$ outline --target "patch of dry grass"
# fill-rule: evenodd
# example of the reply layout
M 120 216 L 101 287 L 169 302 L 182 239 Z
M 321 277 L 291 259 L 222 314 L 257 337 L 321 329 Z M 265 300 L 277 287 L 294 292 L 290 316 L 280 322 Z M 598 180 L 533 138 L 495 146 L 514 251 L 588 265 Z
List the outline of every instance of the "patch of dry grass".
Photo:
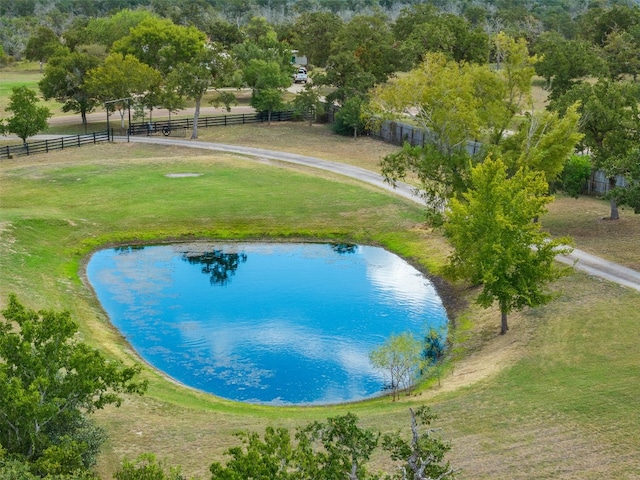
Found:
M 633 269 L 640 270 L 640 215 L 634 214 L 632 209 L 620 209 L 620 219 L 616 221 L 608 220 L 610 209 L 609 202 L 598 198 L 582 196 L 577 199 L 558 195 L 553 203 L 548 206 L 548 212 L 541 220 L 543 227 L 554 236 L 561 236 L 568 235 L 574 239 L 576 247 L 587 252 L 621 264 Z

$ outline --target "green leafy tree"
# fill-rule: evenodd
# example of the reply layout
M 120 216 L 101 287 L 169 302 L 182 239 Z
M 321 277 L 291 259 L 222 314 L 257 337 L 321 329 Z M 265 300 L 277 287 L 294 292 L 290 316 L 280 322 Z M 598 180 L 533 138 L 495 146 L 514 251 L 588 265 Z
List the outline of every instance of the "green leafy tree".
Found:
M 607 64 L 609 73 L 609 78 L 613 80 L 619 80 L 626 76 L 631 76 L 635 82 L 640 71 L 640 26 L 634 28 L 635 35 L 627 31 L 614 30 L 606 38 L 606 42 L 602 50 L 605 56 L 605 60 Z
M 36 31 L 28 40 L 25 50 L 25 57 L 29 60 L 40 61 L 40 69 L 42 73 L 44 63 L 50 58 L 61 45 L 61 43 L 57 35 L 49 28 L 40 26 Z
M 464 200 L 452 199 L 445 231 L 454 250 L 449 259 L 448 272 L 455 278 L 463 278 L 475 285 L 482 285 L 482 290 L 477 299 L 477 303 L 486 308 L 497 302 L 501 313 L 501 335 L 508 331 L 508 316 L 512 311 L 544 304 L 552 298 L 545 288 L 563 272 L 555 266 L 554 259 L 557 254 L 567 252 L 567 239 L 551 239 L 534 220 L 546 211 L 545 205 L 553 200 L 548 195 L 548 186 L 544 173 L 521 168 L 512 177 L 508 177 L 507 166 L 500 160 L 487 159 L 471 170 L 471 187 L 463 196 Z
M 318 11 L 316 12 L 306 12 L 295 19 L 295 35 L 293 41 L 293 46 L 298 49 L 301 54 L 306 55 L 309 63 L 314 66 L 325 67 L 330 53 L 331 42 L 343 25 L 341 18 L 334 13 Z
M 384 83 L 395 72 L 398 61 L 398 57 L 393 48 L 393 35 L 388 24 L 382 16 L 378 15 L 373 16 L 359 15 L 352 18 L 336 35 L 331 45 L 330 55 L 327 61 L 325 74 L 315 76 L 313 81 L 320 85 L 328 85 L 336 88 L 326 97 L 329 102 L 336 101 L 341 104 L 353 96 L 363 96 L 375 83 Z
M 543 172 L 547 181 L 551 185 L 558 180 L 568 159 L 584 136 L 579 130 L 580 115 L 578 111 L 579 104 L 569 106 L 562 117 L 558 112 L 546 111 L 532 115 L 527 114 L 515 133 L 507 138 L 500 146 L 501 155 L 511 175 L 520 168 L 527 168 L 533 171 Z
M 44 70 L 44 74 L 38 85 L 45 99 L 54 99 L 63 104 L 62 111 L 67 112 L 73 112 L 81 114 L 83 126 L 87 124 L 87 114 L 91 112 L 97 104 L 97 100 L 88 92 L 85 82 L 88 72 L 99 66 L 101 59 L 96 55 L 80 52 L 73 52 L 63 49 L 59 49 L 56 54 L 50 58 Z
M 149 18 L 158 18 L 148 10 L 142 9 L 133 10 L 125 8 L 116 12 L 112 15 L 101 17 L 90 18 L 84 28 L 83 37 L 83 43 L 98 43 L 110 47 L 118 40 L 129 35 L 131 29 L 137 27 L 140 23 Z
M 98 67 L 89 71 L 85 82 L 85 86 L 90 95 L 103 103 L 110 101 L 135 97 L 143 97 L 159 90 L 162 81 L 160 73 L 131 55 L 124 56 L 119 53 L 113 53 L 106 58 L 104 63 Z M 117 109 L 120 114 L 122 127 L 124 127 L 124 117 L 128 104 L 126 100 L 120 103 L 109 104 L 109 109 Z
M 595 47 L 591 43 L 581 40 L 567 40 L 556 32 L 545 32 L 536 39 L 534 50 L 539 57 L 539 61 L 535 65 L 536 73 L 544 78 L 551 98 L 556 98 L 561 96 L 575 84 L 580 82 L 589 76 L 597 75 L 603 71 L 605 67 Z
M 135 461 L 123 460 L 119 468 L 114 475 L 114 480 L 183 480 L 186 478 L 181 475 L 179 467 L 169 467 L 163 462 L 157 459 L 155 455 L 149 453 L 145 453 L 137 457 Z
M 321 478 L 325 480 L 342 480 L 346 478 L 365 480 L 373 478 L 367 472 L 366 465 L 378 443 L 379 434 L 359 427 L 357 415 L 349 413 L 341 416 L 330 418 L 325 422 L 314 422 L 298 430 L 295 436 L 296 442 L 292 441 L 291 435 L 286 428 L 267 427 L 263 437 L 254 432 L 243 432 L 239 434 L 243 445 L 230 448 L 226 453 L 232 457 L 224 466 L 217 461 L 211 465 L 212 480 L 242 480 L 247 479 L 292 480 Z
M 354 139 L 357 139 L 358 133 L 362 133 L 366 127 L 366 123 L 364 119 L 364 107 L 366 100 L 360 96 L 353 96 L 346 100 L 343 106 L 336 114 L 333 128 L 337 133 L 346 134 L 352 134 Z
M 111 404 L 120 405 L 124 393 L 144 393 L 147 383 L 134 380 L 141 367 L 126 367 L 116 362 L 106 360 L 98 351 L 77 340 L 78 327 L 68 313 L 45 310 L 37 312 L 26 308 L 11 294 L 6 310 L 2 310 L 3 320 L 0 324 L 0 433 L 0 442 L 9 454 L 18 455 L 53 473 L 67 473 L 68 465 L 89 468 L 96 452 L 87 452 L 89 448 L 96 449 L 95 441 L 86 439 L 92 436 L 99 441 L 95 434 L 86 434 L 87 414 Z
M 277 111 L 284 107 L 283 95 L 284 89 L 291 84 L 291 79 L 288 71 L 283 70 L 280 64 L 274 61 L 268 61 L 257 59 L 251 59 L 244 69 L 244 77 L 246 82 L 252 89 L 251 106 L 260 111 L 266 111 L 268 116 L 268 123 L 270 124 L 272 111 Z
M 391 336 L 382 344 L 371 351 L 369 357 L 371 362 L 374 367 L 383 371 L 387 374 L 392 395 L 393 402 L 399 397 L 399 392 L 403 389 L 407 391 L 417 379 L 422 366 L 422 353 L 423 351 L 421 342 L 408 332 Z
M 39 100 L 36 95 L 36 92 L 25 86 L 12 88 L 12 93 L 5 111 L 13 113 L 13 116 L 6 120 L 3 129 L 9 132 L 18 135 L 25 144 L 27 138 L 47 128 L 48 124 L 48 120 L 52 115 L 50 111 L 47 107 L 38 105 Z
M 296 437 L 298 441 L 297 454 L 298 461 L 307 478 L 314 478 L 317 471 L 322 473 L 322 480 L 363 479 L 371 478 L 367 470 L 367 463 L 378 444 L 380 434 L 369 430 L 363 429 L 358 426 L 358 417 L 354 414 L 348 413 L 344 415 L 330 418 L 325 422 L 314 422 L 297 432 Z
M 590 175 L 592 170 L 591 162 L 589 156 L 579 155 L 572 155 L 565 164 L 561 176 L 561 186 L 565 193 L 570 196 L 576 198 L 581 194 Z
M 204 47 L 206 39 L 204 33 L 193 27 L 187 27 L 176 25 L 170 20 L 150 17 L 143 20 L 130 30 L 128 35 L 114 42 L 111 52 L 134 55 L 139 60 L 160 72 L 164 75 L 168 75 L 177 65 L 194 61 L 201 53 Z
M 410 407 L 411 421 L 411 441 L 406 441 L 398 432 L 391 434 L 385 434 L 382 441 L 383 448 L 391 453 L 391 459 L 399 463 L 397 475 L 390 477 L 405 480 L 431 480 L 436 479 L 445 480 L 454 478 L 455 472 L 444 458 L 446 454 L 451 448 L 449 444 L 444 442 L 434 434 L 434 430 L 430 428 L 420 431 L 420 427 L 429 427 L 436 418 L 427 407 L 422 406 L 415 410 Z
M 631 184 L 639 180 L 637 164 L 637 146 L 640 142 L 640 116 L 638 100 L 640 91 L 637 84 L 625 82 L 612 82 L 601 78 L 595 85 L 585 83 L 576 85 L 551 104 L 551 108 L 562 113 L 576 102 L 580 102 L 579 111 L 582 117 L 580 126 L 584 136 L 584 143 L 590 150 L 594 169 L 602 169 L 609 180 L 610 220 L 619 220 L 618 206 L 625 203 L 625 189 L 617 187 L 617 176 L 624 176 Z
M 236 67 L 234 60 L 220 45 L 207 44 L 191 61 L 179 63 L 167 78 L 167 82 L 171 89 L 180 95 L 195 101 L 195 107 L 193 123 L 192 139 L 198 138 L 198 120 L 203 96 L 210 87 L 222 87 L 225 81 L 231 77 Z
M 318 112 L 322 108 L 322 104 L 320 100 L 320 94 L 317 88 L 311 83 L 306 83 L 303 90 L 297 93 L 293 101 L 294 108 L 299 115 L 307 118 L 310 126 L 316 118 Z

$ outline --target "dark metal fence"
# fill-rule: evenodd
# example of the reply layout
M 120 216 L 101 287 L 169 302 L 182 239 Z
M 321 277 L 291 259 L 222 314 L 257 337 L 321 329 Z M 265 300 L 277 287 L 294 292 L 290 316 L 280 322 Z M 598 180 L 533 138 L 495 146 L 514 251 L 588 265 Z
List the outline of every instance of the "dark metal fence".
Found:
M 109 141 L 109 133 L 105 131 L 87 134 L 71 136 L 67 136 L 15 145 L 9 145 L 0 147 L 0 159 L 9 159 L 18 156 L 34 155 L 51 151 L 91 144 L 95 144 Z
M 399 122 L 391 121 L 385 121 L 380 124 L 379 129 L 370 131 L 368 135 L 396 145 L 404 145 L 406 142 L 412 146 L 424 146 L 435 141 L 431 132 L 422 128 Z M 467 141 L 466 146 L 467 152 L 472 156 L 480 152 L 482 147 L 481 143 L 474 141 Z
M 206 116 L 199 117 L 197 122 L 198 128 L 205 128 L 217 126 L 223 126 L 238 125 L 254 123 L 263 123 L 269 121 L 279 122 L 292 120 L 294 117 L 294 111 L 283 111 L 279 112 L 271 112 L 271 118 L 269 118 L 268 112 L 259 112 L 255 113 Z M 130 135 L 149 135 L 180 136 L 173 132 L 192 129 L 194 124 L 193 118 L 187 118 L 183 119 L 169 120 L 164 119 L 159 121 L 148 122 L 132 123 L 129 130 Z

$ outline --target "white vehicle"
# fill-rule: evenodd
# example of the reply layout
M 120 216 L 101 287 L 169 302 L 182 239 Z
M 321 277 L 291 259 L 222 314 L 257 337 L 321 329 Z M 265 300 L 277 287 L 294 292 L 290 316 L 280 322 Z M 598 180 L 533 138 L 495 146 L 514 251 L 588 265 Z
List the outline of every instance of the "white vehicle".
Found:
M 294 83 L 307 83 L 308 77 L 307 71 L 305 67 L 300 67 L 297 72 L 293 74 Z

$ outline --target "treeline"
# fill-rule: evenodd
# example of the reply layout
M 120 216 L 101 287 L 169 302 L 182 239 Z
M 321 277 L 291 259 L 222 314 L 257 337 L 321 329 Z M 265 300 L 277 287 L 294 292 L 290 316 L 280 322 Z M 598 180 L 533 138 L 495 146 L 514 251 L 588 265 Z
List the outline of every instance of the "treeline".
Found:
M 300 16 L 320 12 L 333 14 L 343 23 L 358 15 L 380 14 L 393 23 L 405 9 L 420 5 L 432 7 L 443 14 L 449 14 L 462 18 L 473 27 L 478 27 L 489 34 L 503 31 L 532 38 L 544 31 L 554 31 L 566 38 L 576 38 L 590 19 L 588 12 L 607 10 L 615 6 L 632 7 L 639 5 L 639 0 L 601 0 L 597 1 L 575 0 L 453 0 L 266 0 L 84 0 L 0 0 L 0 48 L 6 58 L 21 60 L 28 40 L 41 26 L 50 29 L 60 38 L 65 32 L 86 26 L 90 19 L 110 16 L 124 9 L 143 9 L 184 26 L 194 26 L 210 36 L 221 29 L 233 38 L 255 16 L 263 17 L 277 29 L 283 39 L 290 39 Z

